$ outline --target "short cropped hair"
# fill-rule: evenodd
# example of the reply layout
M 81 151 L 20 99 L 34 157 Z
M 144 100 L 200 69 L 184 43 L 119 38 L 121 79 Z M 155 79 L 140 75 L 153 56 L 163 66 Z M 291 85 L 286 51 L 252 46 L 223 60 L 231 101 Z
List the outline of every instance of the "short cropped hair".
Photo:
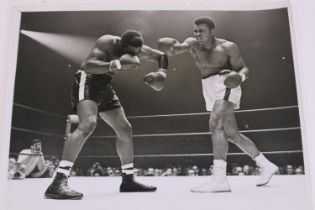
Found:
M 122 34 L 121 39 L 121 44 L 124 46 L 129 46 L 127 45 L 134 47 L 142 47 L 143 43 L 143 39 L 141 33 L 137 31 L 131 30 L 129 30 Z
M 32 140 L 32 145 L 39 143 L 41 143 L 41 140 L 36 138 Z
M 194 20 L 195 25 L 206 24 L 210 30 L 213 29 L 215 29 L 215 25 L 213 20 L 209 17 L 199 17 Z

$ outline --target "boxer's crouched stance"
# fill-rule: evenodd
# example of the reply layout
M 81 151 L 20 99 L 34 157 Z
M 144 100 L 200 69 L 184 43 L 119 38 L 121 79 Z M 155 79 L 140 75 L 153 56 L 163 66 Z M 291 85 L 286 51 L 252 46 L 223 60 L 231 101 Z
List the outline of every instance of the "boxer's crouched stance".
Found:
M 83 194 L 73 190 L 67 184 L 69 173 L 84 143 L 93 132 L 96 126 L 98 116 L 113 128 L 117 136 L 116 147 L 121 161 L 122 177 L 122 182 L 120 186 L 120 192 L 145 192 L 156 191 L 156 187 L 144 185 L 135 181 L 133 169 L 133 157 L 132 128 L 116 95 L 111 84 L 112 80 L 118 72 L 139 67 L 141 59 L 149 59 L 158 62 L 159 68 L 156 72 L 151 72 L 144 77 L 144 82 L 155 90 L 160 91 L 163 87 L 163 83 L 166 77 L 166 70 L 168 66 L 166 55 L 160 51 L 151 48 L 143 44 L 143 39 L 141 33 L 134 31 L 127 31 L 120 37 L 109 35 L 105 35 L 99 38 L 87 59 L 81 64 L 80 69 L 75 75 L 72 92 L 72 104 L 74 109 L 77 113 L 79 120 L 79 124 L 76 130 L 69 135 L 64 147 L 63 155 L 55 177 L 52 183 L 45 192 L 45 198 L 62 199 L 81 199 Z

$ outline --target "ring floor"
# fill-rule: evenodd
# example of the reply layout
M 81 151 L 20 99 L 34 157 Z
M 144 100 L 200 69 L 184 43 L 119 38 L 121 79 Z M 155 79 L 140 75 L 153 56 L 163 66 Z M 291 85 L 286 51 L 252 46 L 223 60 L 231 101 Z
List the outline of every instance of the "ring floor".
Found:
M 228 193 L 191 193 L 190 189 L 210 180 L 211 176 L 187 177 L 137 177 L 137 180 L 146 184 L 154 185 L 158 187 L 158 191 L 151 193 L 118 193 L 121 177 L 70 177 L 69 184 L 72 188 L 84 193 L 84 198 L 81 200 L 57 200 L 45 199 L 43 195 L 45 190 L 52 180 L 51 178 L 16 180 L 8 180 L 7 187 L 7 197 L 6 210 L 113 210 L 232 210 L 310 210 L 310 198 L 308 179 L 306 175 L 295 175 L 291 176 L 283 175 L 275 175 L 268 186 L 262 187 L 255 187 L 257 176 L 229 176 L 228 178 L 232 188 L 232 192 Z

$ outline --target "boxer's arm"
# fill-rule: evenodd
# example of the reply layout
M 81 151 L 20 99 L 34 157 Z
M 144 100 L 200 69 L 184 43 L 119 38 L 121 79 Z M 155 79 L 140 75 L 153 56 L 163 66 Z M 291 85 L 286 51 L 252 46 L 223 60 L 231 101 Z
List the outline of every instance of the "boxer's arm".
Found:
M 154 49 L 151 48 L 147 46 L 143 46 L 142 49 L 141 53 L 139 55 L 140 59 L 146 59 L 156 61 L 158 62 L 158 70 L 154 72 L 151 72 L 145 75 L 144 80 L 145 84 L 149 85 L 152 88 L 157 91 L 159 91 L 163 89 L 165 80 L 166 80 L 167 74 L 168 62 L 168 58 L 166 54 L 158 50 Z
M 158 44 L 159 50 L 160 50 L 165 53 L 169 56 L 178 54 L 186 52 L 192 48 L 196 42 L 196 39 L 191 37 L 190 37 L 186 39 L 181 43 L 175 39 L 174 38 L 164 37 L 166 38 L 161 38 L 158 40 Z
M 105 62 L 106 58 L 106 53 L 110 48 L 114 41 L 112 36 L 108 36 L 106 35 L 101 37 L 97 40 L 95 45 L 92 49 L 86 60 L 84 61 L 82 65 L 86 73 L 96 74 L 100 74 L 107 73 L 110 71 L 110 62 Z
M 132 68 L 137 67 L 141 64 L 140 63 L 137 57 L 126 54 L 121 56 L 119 59 L 109 61 L 109 62 L 103 61 L 107 59 L 107 54 L 114 46 L 116 39 L 118 39 L 113 36 L 109 35 L 105 35 L 98 39 L 96 43 L 85 62 L 83 64 L 83 69 L 86 73 L 97 74 L 111 73 L 119 70 Z
M 139 57 L 141 60 L 144 59 L 152 61 L 156 61 L 158 64 L 158 68 L 161 69 L 167 70 L 168 66 L 168 59 L 167 55 L 163 52 L 159 50 L 155 49 L 152 48 L 146 45 L 145 44 L 142 48 L 141 53 L 140 51 Z
M 249 77 L 249 70 L 246 65 L 242 56 L 239 48 L 236 44 L 232 42 L 228 42 L 226 45 L 226 48 L 229 56 L 229 60 L 232 66 L 232 70 L 236 71 L 237 72 L 241 75 L 243 81 Z

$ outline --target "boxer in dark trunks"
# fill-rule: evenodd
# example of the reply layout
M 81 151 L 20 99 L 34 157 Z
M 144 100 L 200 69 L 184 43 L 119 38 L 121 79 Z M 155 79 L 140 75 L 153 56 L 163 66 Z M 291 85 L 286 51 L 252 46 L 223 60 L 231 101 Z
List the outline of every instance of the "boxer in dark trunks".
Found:
M 79 124 L 76 130 L 69 135 L 64 147 L 62 158 L 53 181 L 44 194 L 46 198 L 59 199 L 81 199 L 83 194 L 73 190 L 68 186 L 67 182 L 70 171 L 79 153 L 85 142 L 95 129 L 98 115 L 108 124 L 112 127 L 117 136 L 117 151 L 121 161 L 122 175 L 122 182 L 120 186 L 120 192 L 144 192 L 155 191 L 156 187 L 144 185 L 135 181 L 133 171 L 133 155 L 132 128 L 119 101 L 111 84 L 112 80 L 120 72 L 127 70 L 138 68 L 142 59 L 148 59 L 158 62 L 158 70 L 145 75 L 144 82 L 155 90 L 160 91 L 166 78 L 168 63 L 167 56 L 162 52 L 143 44 L 143 39 L 141 34 L 136 31 L 127 31 L 121 37 L 110 35 L 105 35 L 99 38 L 85 61 L 81 64 L 79 69 L 75 76 L 72 92 L 72 105 L 78 116 L 79 120 Z

